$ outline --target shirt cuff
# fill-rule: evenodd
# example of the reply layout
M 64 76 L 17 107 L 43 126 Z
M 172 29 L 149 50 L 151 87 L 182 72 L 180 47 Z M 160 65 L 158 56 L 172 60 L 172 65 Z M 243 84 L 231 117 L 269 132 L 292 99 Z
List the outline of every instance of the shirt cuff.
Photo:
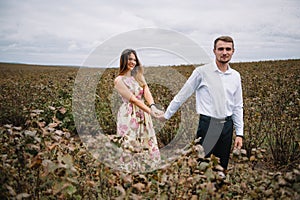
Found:
M 164 118 L 168 120 L 173 116 L 167 111 L 166 111 L 164 115 Z

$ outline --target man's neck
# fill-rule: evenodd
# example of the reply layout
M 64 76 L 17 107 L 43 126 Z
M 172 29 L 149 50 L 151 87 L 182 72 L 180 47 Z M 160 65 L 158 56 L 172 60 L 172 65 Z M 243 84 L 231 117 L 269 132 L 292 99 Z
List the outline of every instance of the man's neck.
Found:
M 226 72 L 228 69 L 228 61 L 227 63 L 223 63 L 216 61 L 216 64 L 219 70 L 223 72 Z

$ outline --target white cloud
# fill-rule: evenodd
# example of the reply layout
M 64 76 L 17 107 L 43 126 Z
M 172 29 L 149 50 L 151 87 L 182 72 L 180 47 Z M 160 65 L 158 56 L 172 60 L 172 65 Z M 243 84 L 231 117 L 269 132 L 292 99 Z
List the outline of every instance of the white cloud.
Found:
M 259 60 L 276 59 L 299 58 L 300 28 L 300 3 L 296 0 L 268 0 L 264 1 L 256 0 L 237 1 L 239 0 L 221 1 L 213 0 L 204 2 L 195 0 L 187 1 L 174 0 L 160 1 L 141 1 L 137 0 L 124 2 L 115 0 L 107 1 L 92 0 L 87 2 L 82 0 L 46 1 L 30 0 L 26 1 L 18 0 L 0 1 L 0 61 L 23 62 L 49 64 L 75 64 L 80 65 L 89 53 L 98 45 L 112 37 L 124 32 L 147 27 L 163 28 L 181 32 L 200 45 L 211 55 L 212 41 L 219 35 L 232 35 L 235 40 L 237 51 L 234 57 L 235 60 Z

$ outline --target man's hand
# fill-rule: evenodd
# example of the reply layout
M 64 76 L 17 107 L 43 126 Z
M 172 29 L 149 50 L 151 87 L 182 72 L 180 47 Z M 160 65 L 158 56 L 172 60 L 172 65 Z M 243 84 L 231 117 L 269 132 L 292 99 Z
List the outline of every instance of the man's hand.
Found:
M 158 119 L 162 122 L 164 122 L 168 119 L 165 119 L 164 114 L 163 112 L 162 114 L 157 117 L 157 119 Z
M 243 138 L 239 136 L 236 136 L 234 145 L 234 149 L 241 149 L 243 144 Z

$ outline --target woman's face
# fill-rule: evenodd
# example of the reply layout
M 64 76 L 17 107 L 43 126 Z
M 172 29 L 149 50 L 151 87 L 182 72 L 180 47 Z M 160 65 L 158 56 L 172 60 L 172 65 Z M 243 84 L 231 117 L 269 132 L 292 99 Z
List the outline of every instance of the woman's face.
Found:
M 136 58 L 134 54 L 132 53 L 131 53 L 128 58 L 127 65 L 127 69 L 132 70 L 133 70 L 136 64 Z

